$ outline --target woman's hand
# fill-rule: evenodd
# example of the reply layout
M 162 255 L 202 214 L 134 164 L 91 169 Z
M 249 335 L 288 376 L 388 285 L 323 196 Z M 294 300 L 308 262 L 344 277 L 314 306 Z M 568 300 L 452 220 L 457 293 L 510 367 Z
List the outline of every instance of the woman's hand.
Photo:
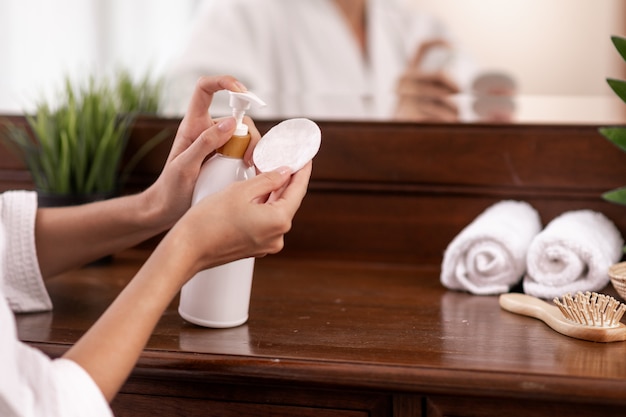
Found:
M 284 244 L 284 235 L 291 229 L 291 222 L 306 192 L 311 172 L 311 162 L 292 176 L 288 167 L 261 174 L 251 179 L 235 183 L 218 193 L 208 196 L 190 209 L 164 239 L 163 245 L 168 248 L 168 252 L 173 250 L 176 258 L 189 267 L 187 273 L 180 275 L 184 280 L 181 286 L 198 271 L 242 258 L 263 256 L 280 251 Z
M 422 44 L 407 68 L 398 81 L 397 90 L 398 99 L 394 117 L 399 120 L 414 121 L 437 121 L 450 122 L 457 121 L 459 116 L 456 104 L 450 99 L 451 95 L 456 94 L 460 91 L 459 87 L 448 75 L 445 71 L 440 69 L 433 72 L 423 70 L 422 65 L 428 52 L 433 48 L 444 48 L 448 46 L 443 40 L 434 40 Z
M 38 209 L 35 231 L 39 265 L 43 276 L 47 277 L 132 246 L 172 227 L 190 207 L 193 191 L 202 164 L 206 157 L 230 138 L 235 130 L 235 120 L 231 117 L 213 121 L 208 111 L 214 92 L 225 89 L 236 91 L 246 90 L 237 80 L 228 76 L 204 77 L 199 80 L 187 114 L 180 125 L 168 158 L 161 174 L 155 183 L 142 193 L 103 201 L 83 206 Z M 247 121 L 252 138 L 248 151 L 249 155 L 261 136 L 250 120 Z
M 203 161 L 216 149 L 225 143 L 233 134 L 236 126 L 234 118 L 230 117 L 214 120 L 209 113 L 209 108 L 215 93 L 221 90 L 227 90 L 237 92 L 247 91 L 243 85 L 231 76 L 216 76 L 214 77 L 202 77 L 198 81 L 186 114 L 181 122 L 163 170 L 156 182 L 144 193 L 146 200 L 146 206 L 154 213 L 153 218 L 162 223 L 163 230 L 170 227 L 181 217 L 190 206 L 194 187 Z M 246 121 L 251 135 L 251 142 L 244 158 L 251 166 L 252 163 L 252 151 L 255 145 L 260 139 L 260 134 L 250 119 L 246 117 Z
M 283 248 L 285 234 L 290 230 L 292 220 L 306 193 L 312 166 L 310 162 L 303 169 L 292 175 L 288 168 L 261 174 L 249 180 L 234 183 L 222 191 L 207 197 L 189 209 L 193 190 L 203 160 L 231 136 L 235 128 L 233 117 L 214 122 L 207 111 L 214 93 L 221 89 L 242 89 L 232 77 L 202 78 L 198 83 L 190 108 L 179 129 L 163 172 L 155 184 L 143 193 L 145 200 L 155 205 L 155 214 L 161 212 L 173 226 L 134 277 L 103 315 L 76 344 L 64 354 L 65 358 L 75 361 L 90 375 L 109 401 L 115 396 L 133 368 L 154 327 L 169 304 L 185 283 L 200 270 L 238 259 L 278 252 Z M 100 220 L 113 210 L 123 214 L 138 209 L 133 203 L 128 205 L 132 210 L 124 210 L 126 198 L 121 198 L 116 202 L 93 204 L 90 218 Z M 260 138 L 257 130 L 252 127 L 251 132 L 255 142 Z M 123 229 L 129 227 L 123 222 Z M 138 217 L 134 212 L 130 217 Z M 131 241 L 125 237 L 124 243 Z
M 154 327 L 169 304 L 184 284 L 200 270 L 237 259 L 274 253 L 282 249 L 284 234 L 290 229 L 292 220 L 305 194 L 311 172 L 311 162 L 301 170 L 292 176 L 288 169 L 281 169 L 233 184 L 221 192 L 207 197 L 192 207 L 168 233 L 136 275 L 98 321 L 89 330 L 85 335 L 65 353 L 64 357 L 74 361 L 87 371 L 109 401 L 115 396 L 133 368 Z

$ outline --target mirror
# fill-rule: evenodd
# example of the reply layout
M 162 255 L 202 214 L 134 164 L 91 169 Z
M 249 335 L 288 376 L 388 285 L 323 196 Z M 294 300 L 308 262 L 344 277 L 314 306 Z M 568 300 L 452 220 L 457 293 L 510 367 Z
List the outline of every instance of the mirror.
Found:
M 469 2 L 461 0 L 414 0 L 416 6 L 441 17 L 484 67 L 502 70 L 514 76 L 518 85 L 518 94 L 516 98 L 516 120 L 521 123 L 566 123 L 570 124 L 620 122 L 626 121 L 626 106 L 615 96 L 604 80 L 609 77 L 625 79 L 626 65 L 610 42 L 611 35 L 626 36 L 626 4 L 620 0 L 593 2 L 582 0 L 484 0 Z
M 626 4 L 621 0 L 590 2 L 586 0 L 481 0 L 402 0 L 417 8 L 438 16 L 485 70 L 505 72 L 515 79 L 518 93 L 510 100 L 480 104 L 483 111 L 490 106 L 503 106 L 513 112 L 512 123 L 544 123 L 589 124 L 626 122 L 626 105 L 616 98 L 605 82 L 606 77 L 626 78 L 626 64 L 619 58 L 610 41 L 611 34 L 626 35 Z M 117 67 L 129 67 L 139 75 L 150 73 L 155 76 L 163 75 L 184 44 L 197 9 L 205 1 L 191 0 L 136 0 L 130 3 L 119 0 L 67 0 L 19 2 L 12 0 L 0 0 L 3 12 L 0 16 L 0 52 L 3 64 L 0 68 L 0 113 L 19 113 L 29 110 L 30 103 L 44 96 L 53 96 L 65 75 L 80 76 Z M 268 103 L 281 103 L 274 108 L 302 108 L 311 118 L 361 120 L 377 117 L 367 112 L 341 112 L 327 105 L 356 99 L 352 97 L 277 97 L 264 97 Z M 463 95 L 454 98 L 462 111 L 464 121 L 475 121 L 476 98 Z M 394 97 L 359 97 L 370 107 L 393 101 Z M 270 116 L 271 107 L 256 117 Z M 327 113 L 316 113 L 315 107 Z

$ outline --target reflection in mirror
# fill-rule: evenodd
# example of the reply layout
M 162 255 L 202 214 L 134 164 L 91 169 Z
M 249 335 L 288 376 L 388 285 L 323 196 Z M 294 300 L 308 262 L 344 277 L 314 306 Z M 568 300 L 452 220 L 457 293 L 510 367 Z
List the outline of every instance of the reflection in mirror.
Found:
M 518 94 L 515 98 L 515 123 L 564 123 L 571 124 L 626 123 L 626 106 L 616 98 L 605 81 L 606 77 L 626 78 L 626 65 L 619 56 L 610 41 L 612 35 L 626 36 L 626 3 L 621 0 L 608 0 L 600 2 L 591 2 L 584 0 L 509 0 L 483 0 L 472 2 L 460 0 L 410 0 L 419 8 L 440 16 L 474 55 L 484 68 L 496 68 L 514 76 L 518 87 Z
M 233 74 L 260 97 L 304 95 L 307 99 L 321 97 L 315 102 L 293 102 L 285 109 L 302 116 L 316 114 L 318 118 L 341 117 L 354 114 L 361 117 L 416 121 L 450 122 L 459 120 L 459 108 L 452 98 L 460 92 L 478 92 L 482 95 L 512 95 L 515 91 L 515 80 L 505 74 L 486 76 L 480 67 L 440 19 L 396 0 L 327 0 L 310 2 L 238 0 L 228 3 L 208 2 L 199 10 L 187 41 L 168 75 L 172 96 L 170 111 L 183 112 L 192 94 L 193 81 L 205 73 Z M 331 102 L 328 97 L 346 98 Z M 504 119 L 507 115 L 500 111 L 497 116 Z
M 606 77 L 626 78 L 626 65 L 619 59 L 610 42 L 611 34 L 626 34 L 626 6 L 622 0 L 591 2 L 587 0 L 509 0 L 502 2 L 498 0 L 396 0 L 437 17 L 448 28 L 450 35 L 472 58 L 481 72 L 504 72 L 514 79 L 517 94 L 486 99 L 468 94 L 472 88 L 450 98 L 458 111 L 459 120 L 528 123 L 618 123 L 626 120 L 624 105 L 614 97 L 604 81 Z M 3 64 L 0 68 L 0 113 L 20 113 L 32 109 L 34 101 L 44 96 L 53 97 L 65 75 L 81 78 L 127 66 L 139 76 L 149 72 L 156 77 L 164 77 L 181 57 L 200 7 L 218 0 L 181 0 L 175 3 L 164 0 L 135 0 L 132 4 L 118 0 L 67 0 L 18 2 L 11 0 L 0 0 L 0 54 Z M 403 120 L 395 111 L 399 103 L 391 93 L 320 94 L 271 91 L 264 97 L 269 104 L 257 117 L 279 118 L 300 115 L 318 119 L 349 120 Z M 439 61 L 445 61 L 445 55 L 439 52 Z M 391 2 L 377 3 L 385 7 Z
M 626 105 L 612 94 L 600 95 L 539 95 L 491 96 L 457 95 L 452 98 L 458 107 L 460 121 L 467 123 L 491 123 L 583 125 L 622 124 L 626 123 Z M 390 115 L 388 111 L 396 98 L 390 95 L 366 96 L 310 96 L 302 95 L 273 95 L 263 98 L 271 105 L 248 112 L 256 118 L 272 120 L 295 117 L 307 117 L 315 120 L 338 121 L 407 121 Z M 228 115 L 228 109 L 213 110 L 214 115 Z

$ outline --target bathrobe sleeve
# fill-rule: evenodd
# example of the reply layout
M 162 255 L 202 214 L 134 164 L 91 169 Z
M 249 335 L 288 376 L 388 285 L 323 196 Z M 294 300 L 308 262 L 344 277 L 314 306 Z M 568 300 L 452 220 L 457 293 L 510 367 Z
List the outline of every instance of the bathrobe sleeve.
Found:
M 34 236 L 34 228 L 37 206 L 36 193 L 25 191 L 11 191 L 0 194 L 0 278 L 5 298 L 13 312 L 30 312 L 51 310 L 52 304 L 43 282 L 37 259 Z
M 7 417 L 36 416 L 64 417 L 81 416 L 113 416 L 108 403 L 90 376 L 78 364 L 66 359 L 52 360 L 41 352 L 19 341 L 12 309 L 16 312 L 33 312 L 49 310 L 52 305 L 42 280 L 37 261 L 34 239 L 34 224 L 37 205 L 35 192 L 5 192 L 0 197 L 0 416 Z

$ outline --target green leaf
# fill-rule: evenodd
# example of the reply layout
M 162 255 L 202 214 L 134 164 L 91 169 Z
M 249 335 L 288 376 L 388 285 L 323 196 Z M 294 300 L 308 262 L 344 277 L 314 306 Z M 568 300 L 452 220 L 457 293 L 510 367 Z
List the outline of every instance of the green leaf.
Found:
M 120 176 L 120 184 L 123 184 L 127 182 L 130 175 L 133 170 L 140 161 L 144 157 L 165 139 L 170 137 L 171 133 L 168 129 L 164 129 L 155 135 L 140 147 L 137 151 L 127 163 L 122 172 Z
M 70 141 L 66 131 L 62 131 L 60 134 L 60 148 L 61 150 L 58 167 L 57 167 L 60 180 L 57 191 L 62 194 L 68 194 L 71 190 L 71 167 L 72 161 L 70 153 Z
M 626 187 L 622 187 L 603 193 L 602 198 L 609 202 L 618 204 L 622 205 L 626 205 Z
M 612 36 L 611 39 L 617 50 L 620 54 L 625 61 L 626 59 L 626 38 L 618 36 Z
M 114 87 L 118 100 L 118 106 L 121 113 L 131 113 L 154 114 L 158 112 L 163 88 L 163 80 L 151 80 L 149 75 L 145 75 L 141 80 L 135 81 L 129 72 L 123 70 L 118 72 L 117 77 L 117 81 Z
M 626 81 L 609 78 L 608 77 L 607 82 L 611 88 L 617 95 L 622 101 L 626 102 Z
M 603 136 L 614 144 L 622 150 L 626 152 L 626 127 L 603 127 L 598 130 Z
M 130 127 L 137 112 L 156 112 L 161 92 L 161 84 L 152 82 L 147 76 L 138 82 L 134 81 L 128 72 L 121 72 L 113 83 L 91 77 L 85 82 L 76 84 L 66 77 L 60 92 L 62 97 L 55 109 L 45 102 L 36 103 L 34 114 L 25 116 L 29 129 L 12 126 L 0 120 L 0 138 L 17 150 L 29 169 L 37 188 L 44 191 L 63 193 L 98 193 L 115 191 L 120 182 L 120 175 L 121 163 L 127 144 Z M 129 170 L 160 140 L 160 136 L 130 156 Z

